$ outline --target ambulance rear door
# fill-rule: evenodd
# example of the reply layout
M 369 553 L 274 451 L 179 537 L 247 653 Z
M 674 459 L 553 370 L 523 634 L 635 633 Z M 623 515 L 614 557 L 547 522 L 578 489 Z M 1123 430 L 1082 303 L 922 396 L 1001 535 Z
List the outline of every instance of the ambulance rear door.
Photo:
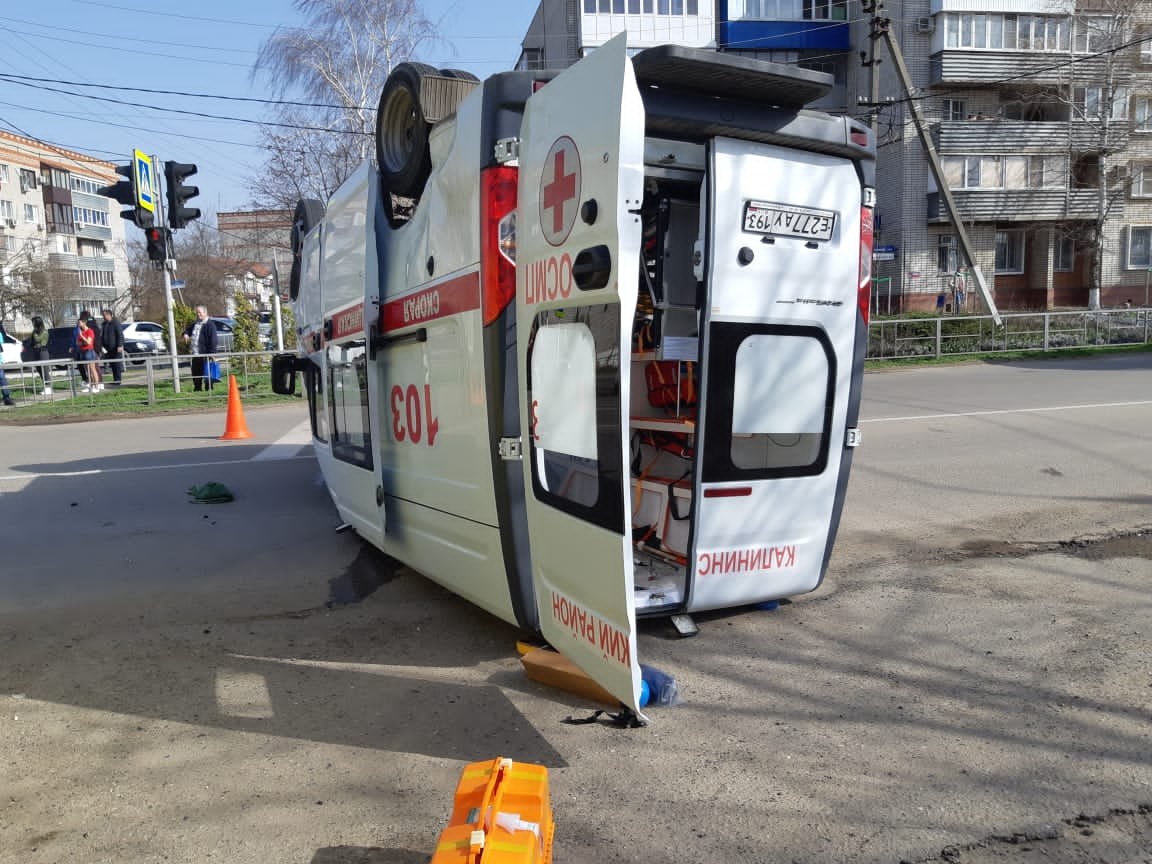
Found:
M 842 505 L 840 476 L 843 469 L 857 327 L 861 255 L 870 256 L 871 214 L 864 206 L 862 181 L 851 158 L 719 137 L 711 143 L 708 291 L 702 456 L 697 500 L 690 609 L 714 609 L 813 591 L 821 581 Z
M 627 456 L 630 336 L 638 284 L 643 162 L 644 112 L 623 33 L 545 85 L 528 100 L 521 132 L 517 227 L 517 348 L 521 393 L 521 437 L 534 587 L 542 631 L 551 643 L 623 703 L 638 711 L 640 676 L 636 652 Z

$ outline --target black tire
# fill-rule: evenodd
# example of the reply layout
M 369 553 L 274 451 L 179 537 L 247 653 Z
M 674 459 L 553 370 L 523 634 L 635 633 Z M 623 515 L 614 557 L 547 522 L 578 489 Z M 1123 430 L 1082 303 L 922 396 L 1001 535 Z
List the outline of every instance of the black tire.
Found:
M 404 197 L 419 198 L 431 169 L 428 136 L 430 125 L 426 119 L 420 102 L 421 80 L 424 76 L 437 75 L 437 70 L 425 64 L 413 63 L 402 63 L 393 69 L 382 90 L 376 117 L 376 153 L 384 195 L 393 194 Z
M 464 70 L 452 69 L 441 69 L 438 74 L 445 77 L 474 82 L 480 82 L 479 78 L 473 74 Z
M 290 274 L 289 294 L 290 300 L 295 301 L 299 296 L 302 248 L 305 236 L 321 221 L 325 213 L 325 207 L 323 203 L 315 199 L 300 199 L 297 204 L 294 213 L 291 236 L 292 266 Z

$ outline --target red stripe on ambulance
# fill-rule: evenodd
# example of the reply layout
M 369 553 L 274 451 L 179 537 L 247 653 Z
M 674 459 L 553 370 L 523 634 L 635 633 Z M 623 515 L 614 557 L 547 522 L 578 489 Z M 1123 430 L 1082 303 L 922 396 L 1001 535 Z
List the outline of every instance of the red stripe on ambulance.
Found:
M 478 272 L 474 271 L 411 294 L 385 302 L 381 315 L 382 331 L 387 332 L 480 308 L 480 281 Z
M 346 336 L 363 333 L 364 327 L 364 307 L 362 303 L 356 306 L 332 315 L 332 339 L 339 339 Z
M 627 634 L 604 620 L 585 607 L 552 589 L 551 594 L 553 619 L 566 628 L 570 629 L 574 638 L 582 639 L 592 646 L 599 648 L 605 658 L 612 659 L 626 666 L 631 667 L 630 644 Z
M 769 546 L 700 553 L 697 557 L 697 573 L 702 576 L 741 573 L 750 573 L 765 570 L 794 568 L 796 564 L 796 545 Z

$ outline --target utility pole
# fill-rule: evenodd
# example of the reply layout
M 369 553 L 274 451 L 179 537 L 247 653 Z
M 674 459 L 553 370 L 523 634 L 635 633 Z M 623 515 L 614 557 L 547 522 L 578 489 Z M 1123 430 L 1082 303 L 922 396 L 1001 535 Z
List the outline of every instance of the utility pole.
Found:
M 166 241 L 167 253 L 162 265 L 164 285 L 164 292 L 169 340 L 169 347 L 174 393 L 179 394 L 181 390 L 180 385 L 177 345 L 178 335 L 175 330 L 174 311 L 172 297 L 172 286 L 171 273 L 175 268 L 176 262 L 172 255 L 172 250 Z M 166 222 L 164 215 L 164 205 L 160 191 L 157 172 L 153 172 L 152 176 L 153 180 L 154 194 L 158 212 L 158 223 L 163 226 Z M 153 165 L 159 165 L 158 157 L 152 155 Z
M 878 4 L 873 4 L 872 11 L 870 39 L 874 42 L 883 38 L 903 87 L 918 135 L 924 148 L 940 195 L 945 204 L 958 238 L 961 249 L 987 308 L 997 326 L 1001 325 L 1002 321 L 983 274 L 976 262 L 972 245 L 963 224 L 962 218 L 947 182 L 918 100 L 914 95 L 911 80 L 900 48 L 890 30 L 890 19 L 880 15 Z M 875 87 L 877 68 L 873 65 L 873 82 Z M 878 90 L 873 91 L 873 100 L 878 99 Z

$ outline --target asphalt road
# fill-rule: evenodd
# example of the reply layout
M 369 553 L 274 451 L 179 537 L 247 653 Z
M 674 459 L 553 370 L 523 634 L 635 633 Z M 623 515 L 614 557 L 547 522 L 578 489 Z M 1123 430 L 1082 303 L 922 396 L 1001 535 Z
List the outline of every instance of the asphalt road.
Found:
M 386 567 L 351 535 L 334 533 L 336 518 L 301 436 L 302 407 L 249 409 L 250 442 L 220 442 L 222 414 L 0 429 L 0 861 L 404 863 L 426 861 L 449 814 L 454 786 L 464 763 L 500 755 L 548 765 L 557 824 L 556 862 L 720 861 L 881 862 L 947 860 L 1142 861 L 1152 856 L 1143 805 L 1152 801 L 1152 601 L 1152 355 L 1038 364 L 976 364 L 867 375 L 863 429 L 840 539 L 825 586 L 774 611 L 705 616 L 698 638 L 677 640 L 666 626 L 647 625 L 639 641 L 642 658 L 677 676 L 685 700 L 640 731 L 562 722 L 594 706 L 525 680 L 515 657 L 515 631 L 406 570 Z M 238 496 L 232 505 L 189 505 L 186 488 L 210 480 L 225 482 Z

